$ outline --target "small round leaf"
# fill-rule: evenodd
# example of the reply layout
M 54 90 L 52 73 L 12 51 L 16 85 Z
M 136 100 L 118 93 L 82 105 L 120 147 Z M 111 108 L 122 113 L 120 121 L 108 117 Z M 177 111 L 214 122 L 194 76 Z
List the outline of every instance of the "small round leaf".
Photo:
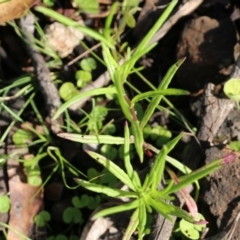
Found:
M 0 196 L 0 212 L 3 213 L 7 213 L 9 211 L 11 202 L 10 201 L 9 197 L 5 195 L 1 195 L 3 196 Z
M 25 144 L 30 143 L 32 139 L 32 135 L 31 132 L 28 131 L 23 129 L 19 129 L 13 134 L 12 139 L 15 145 L 21 145 Z
M 70 222 L 78 223 L 80 222 L 82 218 L 82 214 L 80 210 L 74 207 L 69 207 L 65 209 L 63 215 L 63 219 L 65 223 L 72 223 Z
M 226 95 L 231 99 L 233 99 L 235 101 L 239 102 L 240 100 L 240 79 L 236 78 L 233 78 L 229 80 L 224 84 L 224 86 L 223 90 Z
M 90 72 L 95 69 L 96 69 L 97 65 L 97 64 L 94 58 L 91 57 L 83 59 L 80 63 L 80 65 L 82 69 L 82 70 Z
M 34 217 L 34 221 L 38 227 L 42 227 L 46 225 L 45 224 L 49 221 L 50 221 L 51 217 L 49 213 L 46 211 L 44 210 L 40 212 Z
M 79 94 L 78 90 L 75 87 L 73 83 L 69 82 L 65 82 L 64 85 L 63 83 L 59 90 L 59 94 L 61 98 L 65 101 L 67 101 L 74 97 L 75 96 Z
M 60 234 L 56 236 L 55 240 L 68 240 L 68 239 L 65 235 L 61 234 Z

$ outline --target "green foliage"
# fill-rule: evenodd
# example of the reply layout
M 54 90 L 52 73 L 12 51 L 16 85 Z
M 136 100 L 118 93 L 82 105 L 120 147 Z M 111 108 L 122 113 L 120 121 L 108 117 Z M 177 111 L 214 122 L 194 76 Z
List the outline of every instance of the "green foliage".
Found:
M 172 135 L 171 131 L 170 131 L 163 127 L 159 125 L 153 128 L 152 129 L 150 137 L 151 139 L 156 141 L 156 145 L 159 147 L 168 142 L 169 142 L 172 137 Z
M 105 144 L 101 147 L 101 154 L 88 151 L 89 155 L 105 168 L 102 172 L 95 169 L 89 169 L 85 177 L 88 181 L 79 178 L 84 175 L 66 160 L 57 147 L 49 146 L 49 136 L 38 136 L 44 144 L 36 156 L 29 160 L 23 162 L 28 181 L 31 185 L 38 186 L 42 183 L 40 175 L 39 160 L 47 155 L 53 159 L 55 163 L 54 169 L 48 179 L 55 173 L 60 173 L 66 187 L 70 189 L 76 188 L 68 185 L 65 176 L 66 172 L 73 174 L 78 185 L 100 194 L 96 196 L 89 196 L 85 194 L 79 197 L 75 196 L 72 200 L 73 205 L 65 209 L 63 216 L 65 223 L 82 223 L 81 209 L 85 207 L 93 210 L 101 203 L 103 194 L 112 197 L 121 198 L 125 197 L 130 198 L 129 202 L 103 210 L 95 214 L 94 218 L 131 210 L 132 214 L 128 227 L 125 233 L 125 239 L 129 239 L 137 229 L 140 240 L 149 230 L 148 215 L 155 210 L 171 221 L 171 216 L 176 216 L 192 223 L 191 229 L 197 230 L 193 215 L 169 203 L 174 198 L 173 193 L 183 190 L 186 186 L 195 182 L 220 167 L 226 159 L 220 159 L 194 172 L 176 160 L 168 156 L 169 152 L 173 149 L 181 138 L 182 134 L 171 140 L 172 136 L 170 131 L 160 126 L 152 129 L 147 123 L 166 95 L 188 95 L 188 92 L 180 89 L 168 89 L 169 85 L 176 72 L 185 59 L 181 59 L 172 65 L 157 88 L 143 93 L 138 92 L 131 100 L 124 84 L 129 84 L 128 77 L 133 73 L 139 73 L 140 69 L 134 69 L 137 61 L 156 46 L 156 43 L 150 43 L 150 41 L 169 16 L 178 1 L 172 0 L 161 16 L 139 44 L 136 49 L 132 49 L 125 43 L 121 45 L 119 40 L 125 26 L 134 27 L 136 23 L 134 15 L 138 9 L 139 1 L 124 0 L 120 8 L 116 1 L 112 6 L 101 33 L 80 25 L 76 22 L 52 10 L 40 6 L 36 6 L 36 11 L 43 13 L 65 25 L 73 27 L 101 43 L 104 63 L 112 80 L 113 85 L 109 87 L 104 87 L 87 91 L 80 94 L 74 84 L 70 82 L 64 83 L 59 90 L 59 94 L 65 102 L 57 111 L 52 120 L 56 120 L 62 113 L 66 111 L 69 106 L 87 97 L 91 97 L 93 104 L 93 108 L 90 114 L 86 113 L 87 122 L 81 122 L 82 126 L 87 126 L 87 131 L 90 131 L 91 135 L 70 134 L 59 134 L 60 137 L 83 143 Z M 96 97 L 104 95 L 110 100 L 116 99 L 123 113 L 124 117 L 130 124 L 130 129 L 126 123 L 124 130 L 124 138 L 111 136 L 117 130 L 114 124 L 102 125 L 108 114 L 108 109 L 103 106 L 95 106 Z M 144 162 L 144 149 L 153 151 L 156 155 L 152 168 L 142 180 L 132 164 L 131 160 L 137 152 L 140 162 Z M 92 80 L 91 72 L 98 67 L 94 58 L 85 58 L 80 63 L 81 70 L 76 72 L 77 87 L 82 87 Z M 99 5 L 97 0 L 74 0 L 75 4 L 86 13 L 98 13 Z M 32 142 L 32 131 L 19 132 L 13 138 L 17 139 L 16 144 L 24 144 Z M 184 174 L 176 184 L 170 173 L 166 171 L 166 161 Z M 117 10 L 122 12 L 122 20 L 116 32 L 112 29 L 113 23 Z M 122 164 L 118 165 L 112 161 L 117 155 L 116 144 L 120 145 Z M 39 226 L 43 226 L 51 219 L 42 213 L 37 218 Z M 144 141 L 149 136 L 159 146 L 163 148 L 159 150 Z M 66 131 L 73 132 L 74 127 L 68 114 Z M 18 95 L 24 94 L 32 89 L 29 78 L 26 86 Z M 116 184 L 119 179 L 129 190 L 117 189 Z M 150 102 L 144 111 L 139 103 L 142 99 Z M 166 187 L 158 192 L 157 185 L 165 179 Z M 66 235 L 59 235 L 51 239 L 67 239 Z M 14 118 L 21 121 L 19 115 L 13 114 Z M 49 5 L 53 4 L 52 0 L 44 1 Z M 238 93 L 227 92 L 232 96 Z M 5 89 L 4 95 L 10 89 Z M 187 229 L 183 227 L 185 234 Z M 187 225 L 182 221 L 183 226 Z M 3 93 L 1 88 L 0 93 Z
M 4 167 L 3 166 L 6 162 L 9 156 L 5 154 L 0 154 L 0 167 Z
M 73 83 L 69 82 L 64 82 L 66 83 L 63 83 L 59 90 L 59 94 L 61 98 L 65 101 L 67 101 L 73 98 L 74 97 L 79 95 L 79 93 L 77 89 L 76 88 Z
M 5 195 L 1 195 L 3 196 L 0 196 L 0 213 L 7 213 L 10 209 L 11 203 L 9 197 Z
M 235 151 L 240 151 L 240 141 L 231 141 L 229 144 L 230 149 L 234 150 Z
M 236 78 L 233 78 L 229 80 L 224 84 L 224 88 L 223 90 L 226 95 L 231 99 L 232 99 L 237 102 L 239 102 L 240 100 L 240 79 Z
M 109 159 L 113 160 L 117 157 L 118 151 L 119 150 L 115 149 L 117 148 L 110 145 L 104 144 L 101 148 L 100 150 L 101 154 L 108 158 Z
M 39 165 L 38 166 L 39 161 L 47 155 L 48 154 L 45 153 L 37 155 L 37 156 L 30 159 L 24 160 L 23 165 L 26 173 L 27 179 L 27 181 L 30 185 L 35 186 L 39 186 L 42 184 L 41 171 Z
M 55 0 L 43 0 L 43 2 L 47 7 L 51 7 L 54 6 Z
M 60 234 L 56 236 L 54 240 L 68 240 L 68 239 L 65 235 L 61 234 Z
M 103 124 L 103 122 L 108 113 L 108 109 L 106 107 L 102 106 L 95 106 L 92 111 L 89 115 L 89 119 L 87 124 L 88 130 L 96 132 L 97 130 L 97 132 L 102 128 Z
M 80 65 L 83 71 L 90 72 L 96 69 L 97 68 L 97 64 L 95 59 L 91 57 L 87 57 L 89 58 L 86 58 L 80 61 Z
M 84 12 L 89 13 L 98 13 L 99 11 L 99 5 L 97 0 L 74 0 L 75 4 Z
M 179 226 L 181 233 L 185 236 L 190 239 L 197 240 L 200 238 L 200 234 L 206 227 L 206 225 L 204 224 L 195 224 L 185 221 L 187 220 L 182 219 L 179 224 Z M 200 220 L 204 220 L 204 217 L 200 214 L 198 214 Z
M 124 152 L 126 153 L 124 156 L 124 163 L 126 172 L 116 165 L 113 162 L 101 155 L 93 152 L 88 151 L 88 154 L 112 173 L 117 178 L 129 187 L 130 191 L 121 190 L 90 182 L 80 179 L 74 179 L 81 186 L 89 190 L 108 195 L 110 197 L 117 197 L 115 198 L 126 197 L 132 199 L 130 202 L 117 206 L 103 210 L 95 214 L 94 218 L 102 217 L 106 215 L 129 210 L 134 210 L 131 220 L 125 234 L 127 240 L 135 230 L 138 229 L 139 239 L 142 239 L 142 235 L 145 231 L 147 219 L 147 212 L 151 212 L 153 209 L 161 214 L 168 219 L 171 220 L 171 214 L 194 224 L 195 224 L 195 220 L 193 216 L 182 209 L 168 203 L 164 200 L 172 200 L 173 198 L 172 194 L 182 189 L 186 186 L 205 176 L 211 172 L 221 167 L 222 163 L 229 160 L 224 159 L 226 158 L 217 160 L 202 168 L 196 171 L 179 178 L 179 183 L 175 184 L 170 180 L 168 185 L 163 189 L 157 192 L 157 186 L 162 179 L 165 168 L 165 160 L 167 155 L 174 147 L 183 135 L 178 136 L 169 142 L 163 148 L 156 157 L 155 161 L 150 172 L 146 176 L 145 180 L 142 183 L 139 176 L 132 166 L 130 161 L 129 152 L 129 131 L 126 124 L 125 131 L 125 137 Z
M 104 129 L 103 133 L 107 135 L 110 134 L 108 135 L 113 135 L 116 131 L 116 126 L 115 125 L 111 123 L 112 124 L 108 124 Z
M 46 211 L 44 210 L 40 212 L 34 217 L 34 220 L 35 224 L 39 227 L 44 227 L 47 223 L 48 222 L 50 221 L 51 217 L 51 215 Z
M 89 72 L 81 70 L 79 70 L 78 72 L 77 70 L 75 77 L 77 80 L 77 87 L 81 88 L 85 86 L 86 84 L 92 80 L 92 74 Z
M 73 207 L 68 207 L 64 210 L 63 214 L 63 218 L 64 222 L 69 224 L 69 223 L 73 222 L 74 223 L 80 223 L 82 220 L 82 215 L 81 211 L 77 208 Z
M 13 143 L 16 145 L 20 145 L 27 144 L 31 142 L 33 137 L 31 132 L 23 129 L 18 129 L 12 136 Z

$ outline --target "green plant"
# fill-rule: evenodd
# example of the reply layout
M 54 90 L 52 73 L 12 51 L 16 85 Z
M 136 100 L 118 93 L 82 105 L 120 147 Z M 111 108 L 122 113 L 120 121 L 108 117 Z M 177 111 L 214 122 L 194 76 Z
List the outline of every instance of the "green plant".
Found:
M 1 195 L 3 196 L 0 196 L 0 212 L 3 213 L 7 213 L 10 209 L 11 203 L 9 197 L 5 195 Z
M 240 79 L 238 78 L 233 78 L 229 80 L 224 84 L 223 92 L 224 90 L 224 92 L 228 97 L 236 102 L 238 108 L 239 110 L 240 93 Z
M 64 222 L 68 224 L 72 222 L 75 223 L 81 223 L 82 219 L 82 214 L 80 210 L 78 208 L 74 207 L 68 207 L 64 210 L 63 214 L 63 218 Z
M 74 0 L 75 4 L 84 12 L 89 13 L 98 13 L 99 11 L 99 5 L 97 0 Z
M 206 227 L 206 225 L 202 225 L 196 224 L 191 223 L 183 219 L 182 219 L 179 224 L 179 227 L 182 234 L 183 234 L 190 239 L 194 239 L 198 240 L 200 238 L 200 234 Z M 204 220 L 204 217 L 200 214 L 198 214 L 200 220 Z
M 215 161 L 201 168 L 194 172 L 188 173 L 178 179 L 177 180 L 175 175 L 169 170 L 170 179 L 166 181 L 169 183 L 161 190 L 157 190 L 158 184 L 163 181 L 165 166 L 165 162 L 167 155 L 174 147 L 182 136 L 181 134 L 166 144 L 161 151 L 157 154 L 156 159 L 150 171 L 145 178 L 143 182 L 140 181 L 140 177 L 131 164 L 129 155 L 130 141 L 129 129 L 126 123 L 125 130 L 125 137 L 121 142 L 124 146 L 124 159 L 125 171 L 123 170 L 111 161 L 98 153 L 87 151 L 89 155 L 106 168 L 117 178 L 123 183 L 128 186 L 129 191 L 120 190 L 112 187 L 113 188 L 76 178 L 74 179 L 78 184 L 87 189 L 99 193 L 103 193 L 111 197 L 121 198 L 122 197 L 127 197 L 131 199 L 129 202 L 121 205 L 103 210 L 95 214 L 93 218 L 95 219 L 99 217 L 124 211 L 134 210 L 133 214 L 125 234 L 124 239 L 129 239 L 133 232 L 138 228 L 139 239 L 142 239 L 146 226 L 147 212 L 151 213 L 153 209 L 161 214 L 168 219 L 171 220 L 170 215 L 173 215 L 192 223 L 195 224 L 199 221 L 197 208 L 190 196 L 184 189 L 184 187 L 207 175 L 211 172 L 219 168 L 223 165 L 233 160 L 236 156 L 235 154 L 231 154 L 221 159 Z M 173 198 L 172 194 L 178 191 L 182 192 L 188 204 L 190 214 L 180 208 L 177 207 L 166 202 L 166 200 L 172 200 Z M 71 134 L 59 134 L 71 140 L 76 140 L 77 135 Z M 78 141 L 80 142 L 87 140 L 84 136 L 78 136 Z M 102 140 L 109 140 L 106 136 L 102 135 L 97 137 Z M 114 143 L 119 142 L 119 137 L 111 137 L 115 139 Z M 202 222 L 203 224 L 207 222 Z
M 51 217 L 51 215 L 46 211 L 44 210 L 40 212 L 34 217 L 34 221 L 35 223 L 38 227 L 42 227 L 44 226 L 50 221 Z
M 66 25 L 75 27 L 96 40 L 101 41 L 104 61 L 114 86 L 96 89 L 79 94 L 74 84 L 68 82 L 63 84 L 59 91 L 61 96 L 66 102 L 58 109 L 53 120 L 65 111 L 67 126 L 67 132 L 79 132 L 78 125 L 72 122 L 67 111 L 68 107 L 83 98 L 104 95 L 117 100 L 125 117 L 132 127 L 125 126 L 125 138 L 106 135 L 114 132 L 113 127 L 109 125 L 103 126 L 103 122 L 108 114 L 108 108 L 95 105 L 96 99 L 92 99 L 93 109 L 90 114 L 86 113 L 86 118 L 80 122 L 79 126 L 86 126 L 88 131 L 93 135 L 67 134 L 58 135 L 74 141 L 85 143 L 103 144 L 101 152 L 104 156 L 90 151 L 87 153 L 106 168 L 101 172 L 91 169 L 85 177 L 90 181 L 83 180 L 79 178 L 83 174 L 73 166 L 63 157 L 59 148 L 51 146 L 51 139 L 48 131 L 43 134 L 39 134 L 33 129 L 18 132 L 14 138 L 18 144 L 42 144 L 37 154 L 28 161 L 24 161 L 24 165 L 29 182 L 35 185 L 39 185 L 40 170 L 38 164 L 40 159 L 46 156 L 51 157 L 55 162 L 54 168 L 43 185 L 47 182 L 54 173 L 58 173 L 62 176 L 65 186 L 71 189 L 76 188 L 68 185 L 65 177 L 66 171 L 70 172 L 78 184 L 89 190 L 112 197 L 129 197 L 129 202 L 115 207 L 103 210 L 96 214 L 94 218 L 123 211 L 134 210 L 124 238 L 128 239 L 137 228 L 140 240 L 149 230 L 148 217 L 154 209 L 168 219 L 173 215 L 189 221 L 195 226 L 199 220 L 196 205 L 190 195 L 185 191 L 185 187 L 210 173 L 232 159 L 235 155 L 230 155 L 212 163 L 194 172 L 176 160 L 168 156 L 169 152 L 173 149 L 183 135 L 180 135 L 171 140 L 172 136 L 171 132 L 159 126 L 149 134 L 158 146 L 165 144 L 160 151 L 147 143 L 143 132 L 149 128 L 147 124 L 153 113 L 157 108 L 164 109 L 159 105 L 163 99 L 176 116 L 180 115 L 174 107 L 164 96 L 171 95 L 188 95 L 188 92 L 180 89 L 169 89 L 168 87 L 174 75 L 185 59 L 180 60 L 170 68 L 157 88 L 153 87 L 147 83 L 153 90 L 141 93 L 128 82 L 128 78 L 132 73 L 140 75 L 141 68 L 136 69 L 135 65 L 139 58 L 155 47 L 157 43 L 149 44 L 151 39 L 167 18 L 177 3 L 177 0 L 173 0 L 168 6 L 160 18 L 141 42 L 136 49 L 132 49 L 124 42 L 121 46 L 119 39 L 126 25 L 130 27 L 135 27 L 134 13 L 139 10 L 137 1 L 124 0 L 120 9 L 118 3 L 114 3 L 101 34 L 74 21 L 63 16 L 49 9 L 38 6 L 36 10 L 56 19 Z M 95 208 L 102 200 L 100 195 L 95 197 L 82 195 L 81 198 L 75 197 L 72 202 L 74 207 L 71 206 L 65 209 L 63 216 L 65 223 L 78 223 L 82 220 L 80 208 L 87 207 L 91 209 Z M 131 162 L 132 154 L 137 153 L 141 163 L 144 162 L 144 150 L 153 151 L 156 155 L 156 159 L 149 173 L 141 181 L 139 176 Z M 89 72 L 97 66 L 90 58 L 80 61 L 81 70 L 76 73 L 77 86 L 81 87 L 93 78 Z M 100 9 L 97 1 L 87 1 L 75 0 L 75 3 L 87 13 L 96 13 Z M 189 213 L 167 202 L 173 199 L 173 193 L 180 192 L 183 196 L 189 209 Z M 114 144 L 119 144 L 124 147 L 122 157 L 125 167 L 125 171 L 112 161 L 115 149 Z M 111 27 L 113 18 L 118 9 L 122 10 L 122 20 L 119 27 L 115 33 Z M 185 174 L 179 178 L 165 165 L 166 161 Z M 114 186 L 117 178 L 130 189 L 128 190 L 119 190 Z M 130 86 L 137 94 L 131 99 L 124 85 Z M 144 112 L 139 102 L 145 100 L 150 102 Z M 59 67 L 61 62 L 54 52 L 48 55 L 56 59 Z M 154 135 L 164 135 L 164 141 L 158 142 Z M 51 239 L 67 239 L 66 235 L 59 235 Z M 36 41 L 39 47 L 44 52 L 43 44 Z M 17 120 L 24 121 L 16 114 L 12 114 Z M 157 190 L 159 183 L 163 183 L 163 189 Z M 39 137 L 34 142 L 33 135 Z M 33 89 L 27 85 L 25 90 Z M 106 154 L 111 153 L 111 158 Z M 21 90 L 20 94 L 25 92 Z

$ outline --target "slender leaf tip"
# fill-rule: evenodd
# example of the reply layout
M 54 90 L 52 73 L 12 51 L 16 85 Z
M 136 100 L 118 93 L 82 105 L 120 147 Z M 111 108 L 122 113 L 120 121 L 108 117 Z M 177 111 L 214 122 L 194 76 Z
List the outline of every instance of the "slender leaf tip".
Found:
M 208 221 L 204 220 L 199 220 L 201 221 L 194 222 L 194 224 L 199 225 L 205 225 L 209 223 Z
M 229 155 L 228 153 L 225 157 L 224 155 L 222 163 L 224 165 L 229 163 L 233 161 L 234 159 L 235 161 L 236 155 L 237 154 L 231 153 Z
M 178 61 L 177 60 L 176 66 L 179 68 L 183 63 L 186 59 L 188 57 L 185 57 L 183 58 Z

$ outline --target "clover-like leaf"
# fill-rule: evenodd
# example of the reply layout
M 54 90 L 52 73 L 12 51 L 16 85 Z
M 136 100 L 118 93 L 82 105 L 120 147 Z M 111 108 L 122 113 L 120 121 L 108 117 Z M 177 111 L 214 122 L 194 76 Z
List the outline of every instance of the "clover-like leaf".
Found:
M 235 101 L 239 102 L 240 100 L 240 78 L 233 78 L 229 80 L 224 84 L 223 92 L 224 90 L 224 92 L 229 98 L 234 100 Z
M 0 196 L 0 212 L 3 213 L 7 213 L 9 211 L 11 203 L 9 197 L 5 195 L 1 195 L 3 196 Z
M 42 227 L 45 226 L 48 221 L 50 221 L 51 217 L 49 213 L 46 211 L 44 210 L 40 212 L 34 217 L 34 221 L 38 227 Z

